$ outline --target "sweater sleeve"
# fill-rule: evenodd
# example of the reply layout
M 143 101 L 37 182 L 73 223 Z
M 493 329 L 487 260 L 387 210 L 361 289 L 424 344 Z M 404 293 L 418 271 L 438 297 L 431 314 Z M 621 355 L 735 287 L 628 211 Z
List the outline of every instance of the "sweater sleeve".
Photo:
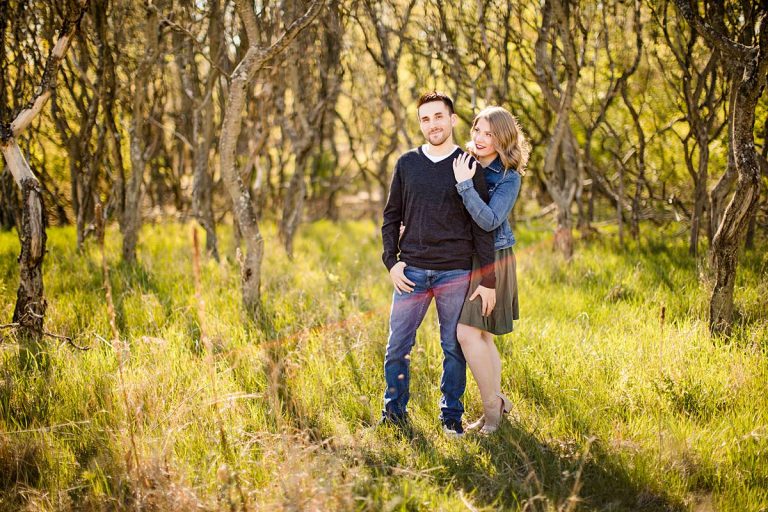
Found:
M 481 285 L 487 288 L 495 288 L 496 279 L 495 275 L 494 234 L 481 228 L 473 219 L 472 224 L 472 234 L 475 248 L 481 267 Z M 472 180 L 474 187 L 480 197 L 484 202 L 488 202 L 488 194 L 487 187 L 484 176 L 480 173 L 476 173 Z
M 399 160 L 395 167 L 386 205 L 383 214 L 383 222 L 381 230 L 382 234 L 383 248 L 382 260 L 389 271 L 398 261 L 399 247 L 399 232 L 403 217 L 403 199 L 402 194 L 403 190 L 400 171 Z
M 508 217 L 516 202 L 520 190 L 521 182 L 519 174 L 510 170 L 508 175 L 497 186 L 488 203 L 482 200 L 474 186 L 474 182 L 469 179 L 456 184 L 457 189 L 467 210 L 480 227 L 487 231 L 493 231 L 501 225 Z

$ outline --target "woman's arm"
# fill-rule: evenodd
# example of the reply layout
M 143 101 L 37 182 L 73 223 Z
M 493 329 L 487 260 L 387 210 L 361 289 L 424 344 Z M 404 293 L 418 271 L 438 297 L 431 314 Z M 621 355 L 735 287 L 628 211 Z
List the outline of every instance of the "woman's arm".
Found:
M 520 174 L 510 169 L 507 174 L 494 190 L 487 204 L 483 201 L 474 187 L 472 179 L 468 179 L 457 183 L 456 187 L 468 212 L 476 223 L 483 229 L 487 231 L 492 231 L 499 227 L 509 215 L 517 199 L 521 184 Z

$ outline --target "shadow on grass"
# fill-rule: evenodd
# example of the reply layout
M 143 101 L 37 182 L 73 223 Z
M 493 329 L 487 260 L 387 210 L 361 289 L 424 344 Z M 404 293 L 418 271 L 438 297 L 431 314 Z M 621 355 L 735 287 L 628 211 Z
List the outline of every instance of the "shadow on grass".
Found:
M 469 434 L 457 442 L 468 444 L 458 455 L 447 455 L 431 442 L 428 436 L 416 429 L 410 439 L 411 447 L 421 455 L 420 460 L 427 459 L 439 469 L 425 473 L 440 487 L 448 491 L 458 488 L 476 506 L 504 510 L 550 510 L 566 507 L 568 502 L 575 499 L 579 506 L 575 508 L 620 511 L 668 511 L 685 510 L 685 506 L 671 497 L 652 490 L 633 480 L 631 475 L 597 441 L 591 444 L 588 455 L 584 459 L 581 447 L 556 445 L 540 439 L 517 424 L 507 422 L 496 434 L 487 438 Z M 389 478 L 403 473 L 398 455 L 387 450 L 364 449 L 361 453 L 353 453 L 348 456 L 362 459 L 374 478 Z M 395 437 L 406 438 L 405 434 L 394 433 Z

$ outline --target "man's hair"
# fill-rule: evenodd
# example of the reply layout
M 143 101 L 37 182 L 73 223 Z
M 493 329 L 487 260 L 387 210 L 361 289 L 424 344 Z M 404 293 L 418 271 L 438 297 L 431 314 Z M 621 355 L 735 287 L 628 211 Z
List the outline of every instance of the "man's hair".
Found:
M 452 99 L 445 93 L 434 90 L 432 91 L 426 92 L 420 96 L 417 105 L 417 110 L 423 105 L 430 102 L 439 101 L 443 102 L 447 107 L 450 114 L 454 114 L 454 105 Z

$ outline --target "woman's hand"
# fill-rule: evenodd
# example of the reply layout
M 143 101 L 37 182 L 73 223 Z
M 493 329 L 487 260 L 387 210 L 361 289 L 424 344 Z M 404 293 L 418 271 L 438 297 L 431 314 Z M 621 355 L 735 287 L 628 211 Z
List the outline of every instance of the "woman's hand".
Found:
M 454 177 L 458 183 L 473 178 L 476 168 L 476 161 L 473 159 L 470 167 L 470 161 L 472 158 L 469 154 L 464 153 L 453 160 L 453 165 Z
M 481 298 L 482 310 L 482 316 L 490 316 L 496 304 L 496 290 L 479 285 L 475 291 L 471 296 L 469 300 L 471 301 L 479 296 Z

